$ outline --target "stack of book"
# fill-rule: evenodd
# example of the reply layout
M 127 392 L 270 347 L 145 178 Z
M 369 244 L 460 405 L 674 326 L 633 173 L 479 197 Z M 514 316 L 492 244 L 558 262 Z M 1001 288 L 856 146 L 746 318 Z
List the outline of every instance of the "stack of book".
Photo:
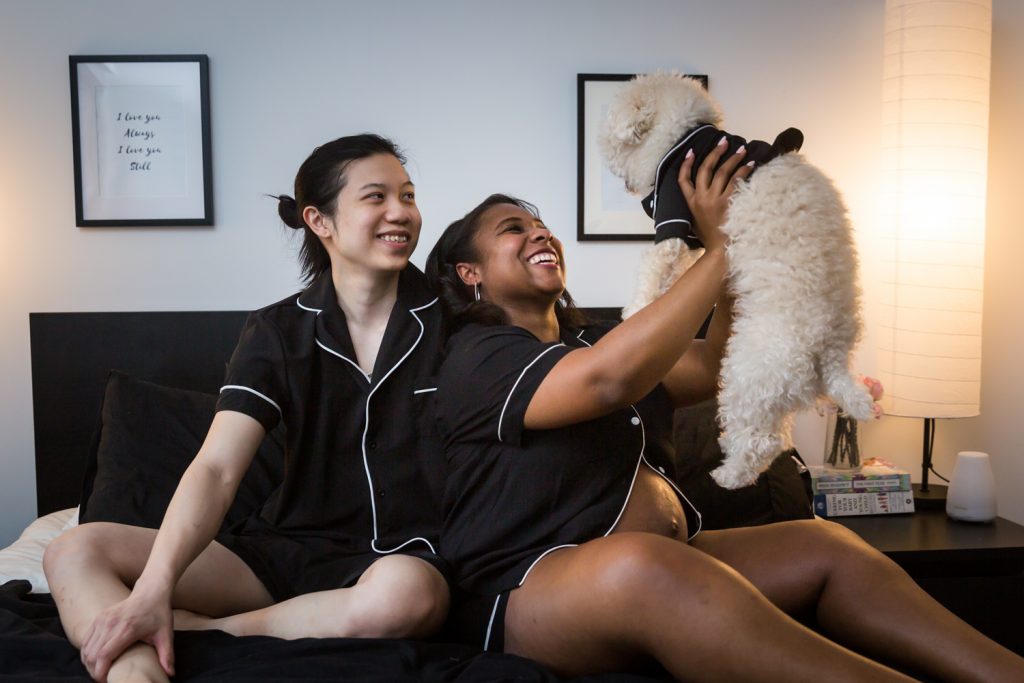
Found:
M 884 460 L 874 458 L 864 462 L 860 467 L 852 469 L 837 469 L 826 467 L 810 467 L 814 513 L 820 516 L 829 517 L 868 515 L 903 514 L 914 512 L 914 502 L 909 473 Z

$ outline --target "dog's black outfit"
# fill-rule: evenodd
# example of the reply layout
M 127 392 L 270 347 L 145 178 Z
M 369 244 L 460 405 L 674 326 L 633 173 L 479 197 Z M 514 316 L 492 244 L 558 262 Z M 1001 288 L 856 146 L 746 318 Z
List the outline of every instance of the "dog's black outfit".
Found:
M 695 156 L 693 167 L 693 180 L 702 161 L 712 151 L 723 136 L 727 139 L 727 149 L 716 166 L 715 171 L 741 146 L 747 147 L 743 162 L 755 161 L 755 168 L 782 154 L 798 151 L 803 144 L 803 133 L 795 128 L 788 128 L 777 136 L 772 144 L 759 140 L 748 141 L 741 137 L 724 132 L 709 124 L 703 124 L 687 132 L 666 154 L 659 163 L 653 191 L 641 201 L 645 212 L 655 220 L 655 243 L 671 238 L 681 238 L 691 250 L 703 246 L 692 230 L 692 214 L 678 185 L 677 176 L 688 151 L 692 149 Z

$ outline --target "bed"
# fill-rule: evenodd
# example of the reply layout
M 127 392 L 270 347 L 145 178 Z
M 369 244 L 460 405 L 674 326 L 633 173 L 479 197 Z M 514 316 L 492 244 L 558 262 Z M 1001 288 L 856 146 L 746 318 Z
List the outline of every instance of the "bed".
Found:
M 48 541 L 80 522 L 101 519 L 156 527 L 178 478 L 206 432 L 226 365 L 247 313 L 224 311 L 216 312 L 74 313 L 30 313 L 31 352 L 38 516 L 13 545 L 0 551 L 0 669 L 6 681 L 89 680 L 75 650 L 65 639 L 41 569 L 41 557 Z M 501 680 L 553 681 L 560 680 L 532 661 L 508 655 L 484 653 L 441 637 L 431 642 L 377 639 L 309 639 L 289 641 L 263 637 L 239 637 L 214 631 L 177 633 L 175 637 L 177 681 L 436 681 L 466 683 Z M 745 501 L 717 507 L 706 473 L 716 465 L 712 408 L 703 407 L 702 418 L 679 420 L 676 442 L 695 456 L 685 469 L 698 506 L 705 510 L 705 526 L 716 527 L 810 516 L 795 464 L 781 457 L 763 483 L 744 492 Z M 281 435 L 272 433 L 266 438 L 230 512 L 226 525 L 250 512 L 271 492 L 279 474 Z M 590 681 L 665 681 L 660 671 L 645 675 L 618 674 L 583 678 Z M 616 317 L 617 309 L 590 309 L 595 318 Z M 716 509 L 728 510 L 732 518 L 716 517 Z

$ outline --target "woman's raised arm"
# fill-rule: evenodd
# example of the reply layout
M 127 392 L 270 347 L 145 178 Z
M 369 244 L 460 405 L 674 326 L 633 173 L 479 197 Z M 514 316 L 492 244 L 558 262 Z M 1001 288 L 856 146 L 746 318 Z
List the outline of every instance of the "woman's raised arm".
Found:
M 685 382 L 694 371 L 706 378 L 717 371 L 716 351 L 706 354 L 707 345 L 693 346 L 692 341 L 715 302 L 722 300 L 727 266 L 725 250 L 726 240 L 720 229 L 737 182 L 749 176 L 753 169 L 748 165 L 736 170 L 743 158 L 742 148 L 724 162 L 717 172 L 712 171 L 727 146 L 721 144 L 706 157 L 699 168 L 694 182 L 690 181 L 693 159 L 689 156 L 680 168 L 679 183 L 695 218 L 695 227 L 705 245 L 705 253 L 666 293 L 619 325 L 590 348 L 575 350 L 560 360 L 548 374 L 535 393 L 525 415 L 525 427 L 533 429 L 555 428 L 595 418 L 633 402 L 647 394 L 677 366 L 686 351 L 694 349 L 679 370 L 680 379 L 673 376 L 670 394 L 678 381 Z M 724 310 L 710 338 L 719 342 L 717 354 L 719 361 L 728 325 L 728 316 Z

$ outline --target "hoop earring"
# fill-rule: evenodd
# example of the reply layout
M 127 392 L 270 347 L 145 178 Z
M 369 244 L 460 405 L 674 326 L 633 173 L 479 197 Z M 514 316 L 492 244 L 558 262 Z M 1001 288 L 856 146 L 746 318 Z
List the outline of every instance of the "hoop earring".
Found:
M 480 289 L 480 284 L 475 282 L 474 287 L 474 294 L 476 302 L 481 300 Z

